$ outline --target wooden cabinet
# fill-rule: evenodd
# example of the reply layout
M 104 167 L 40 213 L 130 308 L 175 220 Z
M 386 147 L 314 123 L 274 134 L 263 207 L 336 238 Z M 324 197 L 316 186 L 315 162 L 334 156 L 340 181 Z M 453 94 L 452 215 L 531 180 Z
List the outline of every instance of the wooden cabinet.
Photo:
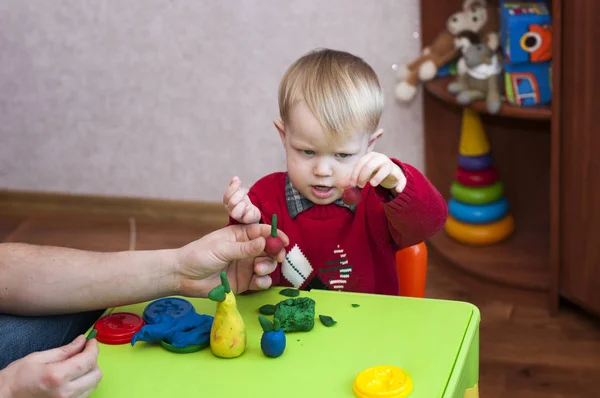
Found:
M 562 16 L 562 42 L 560 136 L 560 267 L 559 280 L 560 292 L 567 298 L 600 315 L 600 71 L 600 45 L 594 34 L 600 35 L 600 2 L 596 0 L 578 0 L 574 1 L 563 1 Z
M 516 231 L 507 241 L 485 247 L 471 247 L 458 243 L 442 231 L 430 240 L 430 245 L 451 263 L 479 277 L 506 286 L 548 294 L 550 309 L 557 310 L 560 295 L 600 315 L 600 234 L 595 232 L 600 229 L 600 76 L 597 71 L 600 64 L 600 55 L 595 52 L 593 35 L 600 32 L 600 2 L 595 0 L 553 0 L 551 6 L 553 21 L 553 67 L 552 71 L 553 101 L 551 106 L 529 108 L 504 105 L 499 115 L 488 115 L 482 102 L 471 107 L 480 112 L 491 147 L 495 165 L 506 188 L 505 193 L 515 219 Z M 424 107 L 424 122 L 426 174 L 447 199 L 457 165 L 462 109 L 446 89 L 449 79 L 432 81 L 425 84 Z M 462 0 L 441 1 L 435 0 L 421 0 L 422 39 L 424 44 L 430 43 L 438 33 L 449 15 L 460 8 Z

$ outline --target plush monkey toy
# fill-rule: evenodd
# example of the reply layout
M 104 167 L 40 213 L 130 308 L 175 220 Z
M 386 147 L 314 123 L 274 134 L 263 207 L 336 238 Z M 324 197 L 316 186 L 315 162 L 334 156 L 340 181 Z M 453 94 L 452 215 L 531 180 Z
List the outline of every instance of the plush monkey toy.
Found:
M 400 67 L 397 74 L 398 83 L 396 87 L 396 96 L 398 100 L 405 102 L 412 100 L 416 94 L 418 84 L 422 81 L 429 81 L 435 77 L 440 67 L 458 58 L 461 53 L 455 40 L 462 32 L 467 31 L 475 32 L 490 49 L 495 50 L 499 47 L 499 7 L 491 6 L 484 0 L 464 0 L 463 10 L 453 14 L 448 18 L 445 29 L 441 31 L 431 44 L 423 49 L 421 56 L 411 63 Z M 459 65 L 458 73 L 465 73 L 464 65 Z

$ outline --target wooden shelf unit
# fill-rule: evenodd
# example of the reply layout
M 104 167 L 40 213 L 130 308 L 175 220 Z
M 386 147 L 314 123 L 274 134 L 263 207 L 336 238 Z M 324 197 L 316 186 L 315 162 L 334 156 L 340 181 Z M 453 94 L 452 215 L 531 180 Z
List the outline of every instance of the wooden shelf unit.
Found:
M 487 114 L 484 101 L 478 101 L 468 106 L 480 113 L 486 134 L 490 142 L 494 163 L 505 186 L 505 195 L 509 202 L 510 210 L 515 219 L 515 232 L 508 240 L 490 246 L 476 247 L 462 244 L 449 237 L 443 229 L 430 240 L 430 245 L 451 263 L 475 276 L 507 286 L 548 293 L 550 308 L 555 311 L 558 306 L 558 289 L 555 275 L 559 252 L 551 249 L 558 238 L 556 231 L 558 219 L 556 207 L 559 201 L 552 200 L 551 195 L 557 188 L 552 184 L 558 184 L 558 170 L 552 147 L 557 131 L 554 127 L 556 103 L 551 106 L 519 107 L 504 103 L 498 115 Z M 450 197 L 450 184 L 455 180 L 455 172 L 458 165 L 458 150 L 463 108 L 447 90 L 448 83 L 455 78 L 451 76 L 427 82 L 424 86 L 424 121 L 426 174 L 448 201 Z M 461 8 L 462 0 L 453 0 L 442 2 L 435 0 L 421 0 L 421 14 L 422 38 L 424 45 L 430 43 L 444 25 L 448 16 Z M 559 71 L 557 67 L 553 71 L 553 86 L 559 81 Z M 554 43 L 555 60 L 560 51 L 559 40 Z M 554 32 L 560 34 L 560 29 L 555 27 Z
M 504 102 L 498 114 L 497 115 L 502 117 L 519 118 L 535 120 L 550 120 L 552 115 L 551 106 L 535 106 L 527 107 L 515 106 L 508 103 Z M 426 82 L 424 85 L 426 91 L 441 100 L 457 106 L 463 106 L 456 102 L 455 95 L 448 92 L 447 88 L 449 83 L 455 80 L 455 76 L 449 76 Z M 472 103 L 468 107 L 479 113 L 487 113 L 486 105 L 484 101 L 480 100 Z

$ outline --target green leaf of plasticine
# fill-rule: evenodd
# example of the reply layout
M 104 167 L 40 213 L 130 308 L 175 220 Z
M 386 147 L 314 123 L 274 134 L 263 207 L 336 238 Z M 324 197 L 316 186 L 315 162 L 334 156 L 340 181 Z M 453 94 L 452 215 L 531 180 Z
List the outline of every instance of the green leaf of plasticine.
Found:
M 273 329 L 274 331 L 278 331 L 280 328 L 281 327 L 279 319 L 275 318 L 273 322 Z
M 220 274 L 221 281 L 224 288 L 225 293 L 230 293 L 231 291 L 231 289 L 228 281 L 226 272 L 224 271 L 223 270 Z
M 267 304 L 265 305 L 264 305 L 259 308 L 259 312 L 264 315 L 272 315 L 274 314 L 276 309 L 275 305 Z
M 358 304 L 352 304 L 352 307 L 356 308 L 361 306 Z
M 337 323 L 334 319 L 329 316 L 323 315 L 319 315 L 319 319 L 321 320 L 322 324 L 326 326 L 326 327 L 330 327 Z
M 225 289 L 223 285 L 219 285 L 210 291 L 208 295 L 208 298 L 213 301 L 220 302 L 224 301 L 226 296 Z
M 277 215 L 273 213 L 272 217 L 271 232 L 271 236 L 275 238 L 276 236 L 277 238 Z
M 261 315 L 258 318 L 262 328 L 264 332 L 268 332 L 273 330 L 273 324 L 265 317 Z
M 280 294 L 285 296 L 292 297 L 296 297 L 300 294 L 299 290 L 295 289 L 284 289 L 280 291 Z
M 97 331 L 96 329 L 92 329 L 88 335 L 87 334 L 86 341 L 93 339 L 94 337 L 95 339 L 96 333 L 97 335 Z

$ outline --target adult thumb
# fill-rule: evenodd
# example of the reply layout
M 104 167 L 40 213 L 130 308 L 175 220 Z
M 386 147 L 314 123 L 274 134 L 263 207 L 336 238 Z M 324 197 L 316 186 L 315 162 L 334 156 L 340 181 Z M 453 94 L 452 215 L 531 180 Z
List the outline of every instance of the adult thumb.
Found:
M 256 257 L 261 254 L 265 247 L 266 242 L 264 237 L 258 237 L 246 242 L 236 242 L 231 245 L 228 245 L 225 251 L 224 256 L 230 261 Z
M 47 363 L 52 363 L 62 361 L 71 357 L 81 352 L 85 346 L 86 340 L 84 335 L 80 335 L 70 343 L 66 345 L 45 351 L 39 352 L 39 358 L 42 362 Z

